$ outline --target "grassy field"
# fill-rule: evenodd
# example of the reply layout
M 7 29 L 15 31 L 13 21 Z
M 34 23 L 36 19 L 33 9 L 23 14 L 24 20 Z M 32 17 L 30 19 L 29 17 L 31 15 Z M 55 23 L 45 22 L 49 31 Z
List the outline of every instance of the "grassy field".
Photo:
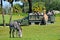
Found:
M 12 20 L 22 19 L 20 18 L 22 18 L 26 16 L 26 15 L 27 14 L 16 15 L 16 14 L 12 16 Z M 4 15 L 5 23 L 9 23 L 10 17 L 10 15 Z M 2 15 L 0 13 L 0 24 L 3 23 L 2 19 Z M 25 16 L 24 16 L 24 15 L 25 15 Z
M 42 25 L 32 25 L 26 26 L 22 26 L 23 37 L 21 38 L 9 38 L 9 27 L 0 27 L 0 40 L 60 40 L 60 16 L 56 16 L 56 20 L 54 24 Z

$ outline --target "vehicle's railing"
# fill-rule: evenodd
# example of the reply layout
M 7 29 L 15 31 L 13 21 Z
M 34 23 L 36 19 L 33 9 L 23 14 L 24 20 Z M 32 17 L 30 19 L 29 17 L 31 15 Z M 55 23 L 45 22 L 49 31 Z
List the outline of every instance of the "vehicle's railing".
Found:
M 43 17 L 43 15 L 29 15 L 29 20 L 41 20 Z
M 42 20 L 43 16 L 44 15 L 40 15 L 30 14 L 29 16 L 29 20 Z M 52 17 L 54 17 L 54 15 L 49 15 L 48 16 L 49 19 L 49 16 Z

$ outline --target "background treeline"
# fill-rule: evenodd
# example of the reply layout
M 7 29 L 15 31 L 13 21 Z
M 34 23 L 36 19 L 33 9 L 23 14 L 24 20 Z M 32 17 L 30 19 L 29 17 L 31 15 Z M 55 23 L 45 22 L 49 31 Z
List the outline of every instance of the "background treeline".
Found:
M 38 11 L 42 12 L 43 8 L 45 7 L 47 11 L 50 10 L 59 10 L 60 12 L 60 0 L 32 0 L 32 10 L 34 11 Z M 28 9 L 28 1 L 24 1 L 24 7 L 26 13 Z
M 32 9 L 33 11 L 37 11 L 42 12 L 43 8 L 44 6 L 48 12 L 49 9 L 50 10 L 59 10 L 60 12 L 60 0 L 32 0 Z M 16 13 L 20 13 L 25 12 L 23 13 L 28 13 L 29 9 L 29 7 L 28 0 L 23 1 L 25 0 L 23 0 L 19 0 L 21 1 L 25 4 L 22 6 L 17 4 L 13 6 L 13 12 Z M 0 8 L 0 14 L 1 12 L 1 6 Z

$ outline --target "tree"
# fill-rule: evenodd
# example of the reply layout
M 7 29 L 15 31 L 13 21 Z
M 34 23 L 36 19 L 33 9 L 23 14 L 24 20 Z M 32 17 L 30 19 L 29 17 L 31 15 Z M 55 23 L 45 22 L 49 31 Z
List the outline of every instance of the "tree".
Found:
M 10 23 L 12 19 L 13 7 L 13 0 L 8 0 L 9 3 L 10 1 L 11 7 L 10 19 L 9 23 Z
M 47 11 L 50 10 L 60 10 L 60 0 L 42 0 L 43 3 L 44 1 Z
M 18 5 L 20 4 L 15 4 L 13 7 L 13 13 L 18 13 L 16 14 L 22 13 L 22 6 Z
M 16 0 L 14 1 L 18 1 L 20 0 Z
M 29 13 L 32 13 L 32 0 L 28 0 L 29 6 Z
M 26 9 L 28 8 L 27 5 L 28 4 L 28 0 L 21 0 L 23 2 L 23 6 L 22 6 L 23 10 L 21 11 L 26 12 Z M 26 8 L 27 7 L 27 8 Z
M 39 11 L 37 12 L 42 12 L 44 7 L 45 7 L 45 6 L 44 2 L 35 2 L 32 7 L 33 10 L 31 11 L 37 11 L 35 12 Z
M 5 26 L 4 14 L 4 11 L 2 7 L 2 0 L 1 1 L 1 10 L 3 22 L 3 26 Z

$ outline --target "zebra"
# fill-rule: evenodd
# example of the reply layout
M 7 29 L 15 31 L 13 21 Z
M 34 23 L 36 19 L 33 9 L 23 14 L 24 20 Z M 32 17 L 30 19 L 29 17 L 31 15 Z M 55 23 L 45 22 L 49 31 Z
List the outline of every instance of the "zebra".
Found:
M 21 37 L 22 37 L 22 29 L 20 23 L 16 21 L 11 21 L 9 25 L 9 30 L 10 28 L 9 35 L 10 33 L 10 38 L 13 37 L 14 39 L 14 32 L 17 31 L 16 34 L 16 36 L 18 32 L 18 36 Z

